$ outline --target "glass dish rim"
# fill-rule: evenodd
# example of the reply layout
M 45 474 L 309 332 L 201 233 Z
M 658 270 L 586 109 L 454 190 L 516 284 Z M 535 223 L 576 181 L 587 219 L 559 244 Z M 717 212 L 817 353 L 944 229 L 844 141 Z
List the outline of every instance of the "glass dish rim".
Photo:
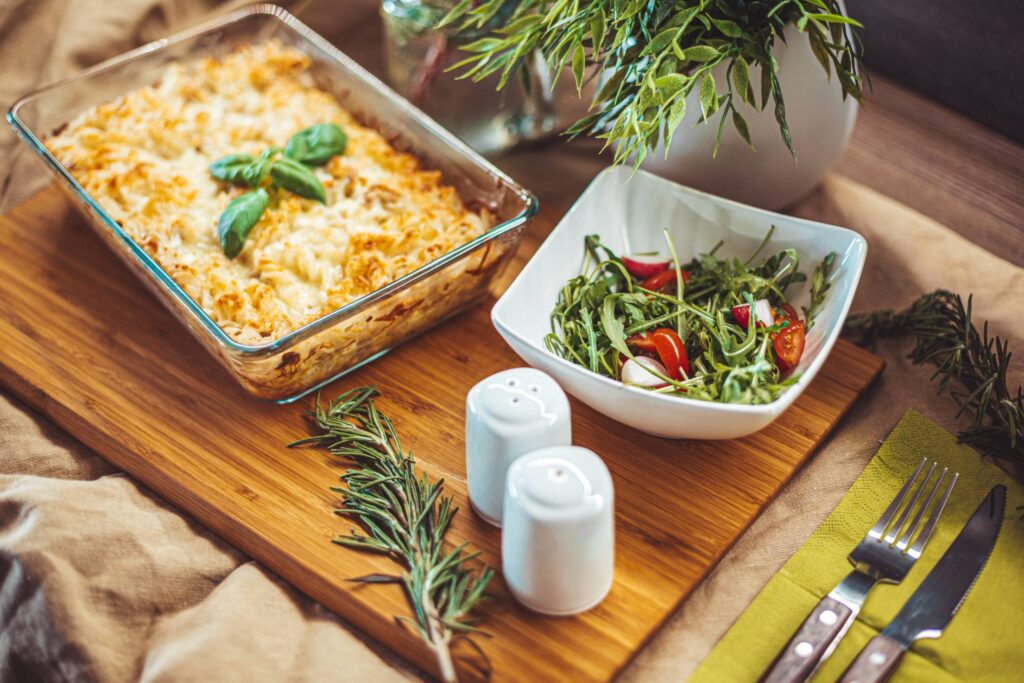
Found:
M 539 204 L 535 195 L 508 176 L 345 54 L 282 7 L 267 3 L 259 3 L 237 9 L 115 56 L 63 79 L 25 93 L 12 104 L 6 115 L 8 122 L 35 153 L 73 189 L 78 198 L 84 202 L 128 248 L 143 267 L 168 293 L 182 303 L 219 345 L 245 357 L 264 357 L 286 350 L 326 329 L 339 320 L 355 314 L 366 307 L 421 280 L 496 238 L 521 226 L 538 212 Z M 190 295 L 143 249 L 125 231 L 75 179 L 65 166 L 53 156 L 34 132 L 19 116 L 19 110 L 37 97 L 75 82 L 85 80 L 154 52 L 257 15 L 262 15 L 278 21 L 314 44 L 331 58 L 389 98 L 392 103 L 441 140 L 456 153 L 468 159 L 518 196 L 524 205 L 518 214 L 411 272 L 274 340 L 261 344 L 243 344 L 230 337 Z

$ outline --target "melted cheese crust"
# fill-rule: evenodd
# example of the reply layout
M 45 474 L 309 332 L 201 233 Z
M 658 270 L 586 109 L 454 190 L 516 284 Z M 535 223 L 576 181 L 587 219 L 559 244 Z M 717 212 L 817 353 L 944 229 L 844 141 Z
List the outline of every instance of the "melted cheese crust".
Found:
M 244 47 L 222 58 L 169 66 L 158 83 L 83 113 L 46 143 L 53 154 L 103 207 L 233 339 L 246 344 L 264 344 L 391 282 L 488 230 L 493 219 L 487 214 L 468 211 L 453 188 L 442 184 L 440 172 L 421 169 L 415 157 L 396 151 L 379 133 L 358 123 L 330 94 L 316 88 L 308 71 L 310 57 L 299 51 L 270 42 Z M 217 234 L 217 219 L 232 198 L 246 190 L 215 181 L 208 172 L 209 163 L 232 152 L 256 155 L 271 146 L 283 147 L 291 135 L 309 126 L 327 122 L 336 123 L 349 136 L 346 151 L 315 171 L 327 193 L 327 205 L 283 191 L 271 191 L 271 204 L 250 234 L 242 253 L 233 260 L 223 256 Z

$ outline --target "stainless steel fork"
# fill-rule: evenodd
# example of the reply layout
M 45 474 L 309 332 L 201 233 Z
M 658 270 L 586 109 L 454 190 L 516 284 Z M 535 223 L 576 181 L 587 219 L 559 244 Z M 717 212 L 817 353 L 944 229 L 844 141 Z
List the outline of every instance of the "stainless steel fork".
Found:
M 924 458 L 875 524 L 850 554 L 849 559 L 855 568 L 816 606 L 762 678 L 763 683 L 790 683 L 807 680 L 821 663 L 830 656 L 858 614 L 871 588 L 879 582 L 900 583 L 924 549 L 949 498 L 958 476 L 954 473 L 930 513 L 926 514 L 946 478 L 949 468 L 944 468 L 934 482 L 928 485 L 936 468 L 934 461 L 922 480 L 917 481 L 927 462 Z M 927 497 L 920 502 L 927 488 Z

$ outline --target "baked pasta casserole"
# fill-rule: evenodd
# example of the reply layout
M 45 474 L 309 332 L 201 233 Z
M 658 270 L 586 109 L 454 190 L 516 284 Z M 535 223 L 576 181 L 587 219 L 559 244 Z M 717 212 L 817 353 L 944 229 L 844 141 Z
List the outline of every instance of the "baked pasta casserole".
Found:
M 275 41 L 241 47 L 223 57 L 170 65 L 157 83 L 85 111 L 44 144 L 98 203 L 234 341 L 249 345 L 265 344 L 375 290 L 484 233 L 494 221 L 487 211 L 469 211 L 453 188 L 442 183 L 440 172 L 423 169 L 415 157 L 398 151 L 378 132 L 361 124 L 328 93 L 317 88 L 309 71 L 310 58 L 302 52 Z M 282 148 L 296 132 L 324 122 L 339 126 L 348 138 L 344 151 L 313 171 L 327 193 L 325 203 L 286 192 L 275 192 L 236 258 L 226 257 L 218 240 L 218 217 L 243 189 L 215 179 L 208 169 L 213 162 L 232 153 L 257 156 L 269 147 Z

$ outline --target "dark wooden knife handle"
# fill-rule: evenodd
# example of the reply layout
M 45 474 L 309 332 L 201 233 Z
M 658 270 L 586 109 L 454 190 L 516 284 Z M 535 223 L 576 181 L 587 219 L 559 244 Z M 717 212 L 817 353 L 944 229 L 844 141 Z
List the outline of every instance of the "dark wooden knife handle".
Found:
M 843 631 L 847 621 L 852 615 L 852 610 L 835 599 L 826 596 L 817 605 L 781 652 L 779 656 L 761 679 L 763 683 L 795 683 L 807 680 L 821 661 L 833 640 Z
M 842 676 L 841 683 L 881 683 L 888 680 L 894 673 L 905 652 L 901 645 L 895 641 L 883 635 L 872 638 Z

